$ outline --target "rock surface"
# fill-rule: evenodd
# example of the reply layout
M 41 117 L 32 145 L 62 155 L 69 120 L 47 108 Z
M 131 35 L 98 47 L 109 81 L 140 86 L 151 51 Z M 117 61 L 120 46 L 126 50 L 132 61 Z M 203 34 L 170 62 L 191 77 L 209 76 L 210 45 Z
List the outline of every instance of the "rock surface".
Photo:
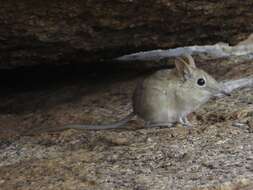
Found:
M 142 65 L 139 69 L 135 68 L 130 69 L 117 65 L 109 71 L 104 70 L 103 73 L 86 75 L 76 73 L 71 76 L 65 73 L 66 81 L 53 79 L 41 84 L 34 80 L 35 85 L 15 81 L 15 89 L 8 86 L 2 90 L 0 98 L 0 190 L 67 189 L 85 189 L 89 190 L 94 189 L 108 190 L 112 189 L 159 190 L 177 189 L 210 190 L 249 190 L 253 188 L 253 134 L 253 89 L 247 88 L 236 91 L 231 96 L 211 101 L 189 117 L 194 126 L 191 130 L 178 125 L 174 128 L 163 128 L 143 129 L 142 121 L 136 119 L 130 122 L 127 129 L 121 130 L 91 131 L 82 131 L 68 130 L 64 132 L 36 134 L 32 136 L 25 135 L 27 131 L 39 127 L 59 126 L 68 123 L 108 123 L 121 118 L 129 112 L 131 108 L 130 102 L 132 92 L 137 81 L 150 72 Z M 240 62 L 236 59 L 225 59 L 204 61 L 197 58 L 196 62 L 206 70 L 220 80 L 244 77 L 253 74 L 253 61 Z M 232 126 L 236 122 L 242 122 L 247 124 L 240 128 Z
M 89 63 L 107 60 L 118 56 L 143 50 L 174 47 L 199 44 L 213 44 L 221 41 L 234 44 L 241 40 L 246 38 L 253 30 L 252 22 L 253 18 L 252 8 L 253 4 L 252 0 L 246 0 L 238 2 L 238 0 L 226 0 L 221 2 L 217 0 L 208 1 L 206 0 L 201 1 L 159 0 L 155 1 L 151 0 L 78 0 L 72 1 L 64 0 L 60 1 L 56 0 L 44 0 L 41 2 L 34 0 L 21 0 L 23 1 L 10 0 L 6 1 L 2 0 L 0 4 L 0 68 L 9 68 L 39 64 Z

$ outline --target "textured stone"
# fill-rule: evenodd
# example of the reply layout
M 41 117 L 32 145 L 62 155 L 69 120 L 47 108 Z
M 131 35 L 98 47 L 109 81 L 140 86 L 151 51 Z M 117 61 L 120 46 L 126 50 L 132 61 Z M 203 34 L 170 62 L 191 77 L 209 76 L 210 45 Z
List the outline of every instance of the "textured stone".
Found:
M 104 61 L 124 54 L 131 53 L 141 50 L 147 50 L 161 48 L 168 48 L 187 45 L 215 43 L 221 41 L 228 42 L 234 44 L 245 38 L 253 31 L 253 27 L 251 23 L 253 19 L 253 14 L 252 10 L 253 2 L 249 0 L 240 1 L 236 0 L 229 0 L 221 1 L 215 0 L 209 1 L 205 0 L 201 1 L 177 0 L 106 0 L 80 0 L 72 1 L 64 0 L 60 1 L 56 0 L 24 0 L 20 1 L 14 0 L 0 0 L 0 67 L 14 67 L 23 65 L 46 64 L 85 63 Z

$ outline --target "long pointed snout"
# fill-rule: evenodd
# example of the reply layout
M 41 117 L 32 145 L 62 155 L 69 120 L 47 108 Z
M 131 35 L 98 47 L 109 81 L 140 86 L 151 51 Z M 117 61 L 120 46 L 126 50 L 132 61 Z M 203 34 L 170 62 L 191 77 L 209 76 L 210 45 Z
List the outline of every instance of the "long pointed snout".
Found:
M 226 96 L 231 96 L 231 93 L 224 91 L 226 90 L 221 90 L 220 93 Z
M 225 87 L 223 83 L 219 83 L 219 93 L 226 96 L 231 96 L 231 94 Z
M 215 93 L 213 94 L 215 98 L 216 97 L 229 96 L 231 96 L 231 94 L 227 89 L 226 91 L 226 87 L 225 89 L 223 85 L 221 85 L 217 88 L 215 88 L 213 92 Z

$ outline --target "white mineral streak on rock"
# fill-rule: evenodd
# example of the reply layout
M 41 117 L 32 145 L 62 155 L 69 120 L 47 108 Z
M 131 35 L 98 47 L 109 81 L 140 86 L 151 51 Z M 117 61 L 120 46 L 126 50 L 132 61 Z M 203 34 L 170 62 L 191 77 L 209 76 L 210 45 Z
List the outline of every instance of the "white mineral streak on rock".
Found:
M 161 49 L 148 51 L 144 51 L 127 55 L 126 55 L 116 58 L 116 60 L 121 61 L 135 61 L 133 60 L 142 61 L 157 61 L 166 58 L 179 56 L 186 53 L 194 55 L 204 55 L 206 59 L 207 58 L 221 58 L 228 57 L 243 56 L 247 56 L 249 60 L 253 58 L 253 44 L 243 44 L 241 45 L 239 44 L 235 46 L 229 46 L 228 44 L 224 43 L 218 43 L 214 45 L 195 46 L 181 47 L 172 49 L 162 50 Z

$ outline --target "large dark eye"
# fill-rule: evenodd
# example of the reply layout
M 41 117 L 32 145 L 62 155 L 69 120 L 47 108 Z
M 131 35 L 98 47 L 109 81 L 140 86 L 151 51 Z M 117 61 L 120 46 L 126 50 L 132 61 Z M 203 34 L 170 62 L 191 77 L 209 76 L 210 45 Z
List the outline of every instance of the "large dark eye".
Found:
M 200 77 L 197 81 L 197 84 L 200 86 L 204 86 L 206 82 L 205 79 L 201 78 Z

